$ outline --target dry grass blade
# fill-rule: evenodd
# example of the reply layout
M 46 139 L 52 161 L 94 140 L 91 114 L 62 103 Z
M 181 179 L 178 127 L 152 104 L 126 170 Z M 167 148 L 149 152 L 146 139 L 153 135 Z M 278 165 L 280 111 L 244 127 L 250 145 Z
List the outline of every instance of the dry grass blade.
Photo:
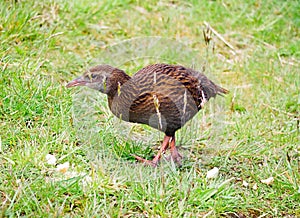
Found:
M 214 33 L 217 37 L 218 38 L 227 46 L 236 54 L 236 50 L 235 49 L 228 41 L 224 39 L 224 37 L 220 34 L 212 27 L 211 26 L 208 22 L 204 21 L 204 23 L 207 29 L 210 29 L 212 33 Z

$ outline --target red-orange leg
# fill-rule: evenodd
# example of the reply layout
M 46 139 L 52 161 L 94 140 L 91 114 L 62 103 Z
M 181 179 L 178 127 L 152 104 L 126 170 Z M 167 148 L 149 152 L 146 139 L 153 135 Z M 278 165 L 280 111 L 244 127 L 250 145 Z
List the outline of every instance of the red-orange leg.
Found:
M 137 160 L 147 165 L 154 167 L 156 167 L 158 163 L 161 158 L 162 154 L 166 151 L 169 146 L 170 140 L 171 138 L 171 143 L 174 137 L 166 136 L 165 136 L 162 144 L 160 149 L 158 153 L 153 159 L 154 160 L 147 160 L 136 155 L 132 154 L 132 156 L 136 158 L 136 160 Z M 174 138 L 174 142 L 175 144 L 175 140 Z
M 175 136 L 173 136 L 170 143 L 170 148 L 171 156 L 174 162 L 176 162 L 180 167 L 181 165 L 181 161 L 182 157 L 179 153 L 175 145 Z

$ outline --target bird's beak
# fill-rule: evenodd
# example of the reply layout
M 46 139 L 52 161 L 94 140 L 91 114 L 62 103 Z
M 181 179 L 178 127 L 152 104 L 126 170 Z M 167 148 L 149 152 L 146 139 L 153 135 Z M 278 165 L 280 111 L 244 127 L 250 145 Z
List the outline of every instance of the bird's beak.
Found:
M 86 80 L 85 81 L 83 77 L 79 77 L 69 82 L 66 86 L 68 88 L 78 86 L 85 86 L 88 82 Z

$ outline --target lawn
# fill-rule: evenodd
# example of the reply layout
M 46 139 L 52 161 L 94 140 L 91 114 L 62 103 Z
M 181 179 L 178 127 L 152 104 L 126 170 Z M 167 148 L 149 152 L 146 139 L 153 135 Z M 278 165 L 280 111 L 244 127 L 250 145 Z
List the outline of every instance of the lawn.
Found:
M 300 217 L 300 70 L 300 1 L 161 1 L 144 1 L 116 0 L 112 1 L 70 0 L 33 1 L 27 0 L 2 0 L 0 7 L 0 216 L 5 217 Z M 230 91 L 228 95 L 214 99 L 176 134 L 179 151 L 184 156 L 183 165 L 179 168 L 165 157 L 157 168 L 146 167 L 136 162 L 130 154 L 134 153 L 149 159 L 156 153 L 164 134 L 147 126 L 122 122 L 109 111 L 106 96 L 83 87 L 71 89 L 65 87 L 67 82 L 82 74 L 86 69 L 97 64 L 106 63 L 122 69 L 131 75 L 143 66 L 159 62 L 180 64 L 200 70 L 204 69 L 207 76 Z M 211 179 L 206 175 L 215 166 L 220 172 Z

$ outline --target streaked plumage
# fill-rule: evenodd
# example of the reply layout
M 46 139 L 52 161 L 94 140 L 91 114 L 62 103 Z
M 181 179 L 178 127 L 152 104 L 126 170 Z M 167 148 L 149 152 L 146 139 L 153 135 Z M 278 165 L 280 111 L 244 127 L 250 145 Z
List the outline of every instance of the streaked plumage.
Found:
M 211 81 L 203 74 L 192 69 L 177 65 L 161 64 L 152 64 L 140 70 L 131 77 L 121 70 L 107 65 L 99 65 L 90 69 L 82 76 L 68 83 L 67 87 L 84 85 L 102 92 L 108 95 L 108 102 L 112 113 L 123 120 L 131 122 L 146 124 L 161 131 L 165 132 L 166 135 L 162 147 L 161 152 L 155 157 L 153 161 L 147 161 L 136 156 L 137 159 L 151 165 L 156 166 L 161 155 L 170 145 L 172 158 L 179 163 L 180 156 L 177 151 L 175 145 L 175 132 L 179 129 L 196 114 L 211 97 L 215 97 L 218 94 L 226 94 L 228 91 L 215 84 Z

